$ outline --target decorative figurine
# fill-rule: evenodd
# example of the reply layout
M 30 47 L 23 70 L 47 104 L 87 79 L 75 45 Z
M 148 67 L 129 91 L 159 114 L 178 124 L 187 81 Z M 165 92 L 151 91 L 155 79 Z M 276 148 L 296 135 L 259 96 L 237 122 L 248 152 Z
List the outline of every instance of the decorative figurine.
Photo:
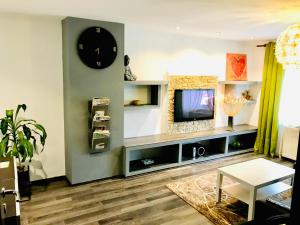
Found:
M 125 55 L 124 58 L 124 64 L 125 68 L 124 79 L 126 81 L 135 81 L 137 78 L 134 74 L 133 75 L 129 66 L 130 59 L 128 55 Z
M 249 90 L 245 90 L 242 94 L 243 97 L 247 100 L 252 100 L 252 97 Z

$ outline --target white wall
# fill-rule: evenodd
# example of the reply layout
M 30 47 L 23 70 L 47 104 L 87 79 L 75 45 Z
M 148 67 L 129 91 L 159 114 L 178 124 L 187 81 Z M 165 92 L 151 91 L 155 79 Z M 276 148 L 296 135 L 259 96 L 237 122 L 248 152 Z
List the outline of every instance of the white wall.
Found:
M 63 84 L 61 18 L 57 17 L 22 15 L 0 13 L 0 80 L 1 84 L 0 109 L 1 116 L 5 115 L 4 110 L 8 108 L 14 108 L 17 104 L 26 103 L 28 107 L 25 117 L 34 118 L 46 127 L 48 137 L 44 152 L 37 156 L 32 164 L 35 169 L 31 178 L 34 180 L 46 177 L 41 168 L 41 164 L 48 178 L 65 174 L 64 136 L 63 117 Z M 171 34 L 133 26 L 125 25 L 125 51 L 131 58 L 131 68 L 138 78 L 152 80 L 163 79 L 166 74 L 181 75 L 218 75 L 221 79 L 225 79 L 225 52 L 244 52 L 248 54 L 248 79 L 253 80 L 261 79 L 261 68 L 264 49 L 255 48 L 255 43 L 250 43 L 216 40 L 184 36 L 182 30 L 177 34 Z M 166 123 L 166 106 L 160 109 L 144 110 L 129 110 L 125 112 L 125 137 L 140 136 L 151 134 L 157 134 L 165 131 Z M 245 110 L 248 114 L 242 113 L 237 118 L 236 122 L 249 122 L 254 125 L 257 120 L 257 112 L 258 106 L 249 106 L 251 110 Z M 227 120 L 223 113 L 222 109 L 217 108 L 217 126 L 225 125 Z M 167 105 L 165 97 L 163 105 Z
M 226 52 L 237 53 L 246 53 L 248 57 L 248 80 L 261 80 L 264 50 L 265 49 L 256 47 L 256 42 L 248 42 L 226 41 L 218 39 L 212 39 L 184 36 L 184 29 L 174 33 L 159 32 L 136 26 L 125 25 L 125 54 L 129 55 L 131 59 L 130 66 L 134 74 L 141 80 L 163 80 L 166 75 L 211 75 L 218 76 L 220 80 L 225 80 L 226 62 Z M 159 109 L 131 109 L 125 110 L 125 137 L 131 137 L 158 134 L 165 131 L 167 119 L 166 107 Z M 259 105 L 259 100 L 256 104 L 248 105 L 243 108 L 241 112 L 235 119 L 235 124 L 248 123 L 256 125 Z M 219 104 L 217 104 L 216 114 L 216 127 L 226 126 L 227 122 L 227 118 Z M 218 92 L 220 97 L 224 90 L 224 86 L 219 86 Z
M 33 172 L 31 179 L 40 179 L 45 176 L 50 177 L 65 175 L 64 135 L 63 126 L 63 83 L 62 60 L 62 51 L 61 18 L 53 17 L 33 16 L 1 13 L 0 16 L 0 78 L 1 85 L 0 108 L 1 118 L 4 114 L 4 110 L 8 108 L 14 108 L 19 104 L 23 103 L 27 104 L 28 109 L 24 115 L 27 118 L 32 118 L 44 125 L 48 133 L 45 149 L 39 156 L 35 157 L 32 164 Z M 44 170 L 41 170 L 41 162 Z

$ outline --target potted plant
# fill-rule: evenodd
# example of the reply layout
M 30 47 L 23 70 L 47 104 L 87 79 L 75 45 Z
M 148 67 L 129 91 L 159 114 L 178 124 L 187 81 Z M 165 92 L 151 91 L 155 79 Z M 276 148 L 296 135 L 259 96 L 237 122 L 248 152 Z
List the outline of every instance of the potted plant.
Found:
M 39 152 L 37 145 L 38 141 L 42 147 L 39 151 L 43 151 L 45 143 L 47 137 L 47 133 L 42 125 L 31 119 L 24 119 L 19 117 L 19 113 L 21 109 L 25 112 L 27 107 L 25 104 L 22 104 L 17 106 L 16 112 L 14 114 L 14 110 L 6 110 L 5 117 L 0 119 L 0 127 L 2 135 L 0 146 L 0 157 L 15 157 L 18 159 L 18 163 L 17 167 L 18 175 L 19 192 L 21 196 L 28 196 L 30 199 L 31 191 L 29 173 L 29 166 L 26 166 L 25 163 L 27 161 L 31 162 L 31 160 L 34 154 Z

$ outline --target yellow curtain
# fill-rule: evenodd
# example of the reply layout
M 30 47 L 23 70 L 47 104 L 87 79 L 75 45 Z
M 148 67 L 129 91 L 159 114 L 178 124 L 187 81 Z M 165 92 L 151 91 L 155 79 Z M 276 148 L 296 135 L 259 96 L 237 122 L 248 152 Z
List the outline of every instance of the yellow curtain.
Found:
M 279 103 L 282 84 L 283 76 L 283 70 L 282 65 L 278 63 L 274 53 L 275 53 L 275 43 L 271 42 L 266 45 L 265 53 L 262 84 L 260 101 L 260 105 L 258 127 L 258 131 L 254 149 L 255 152 L 267 155 L 275 156 L 277 142 L 278 132 L 278 119 Z

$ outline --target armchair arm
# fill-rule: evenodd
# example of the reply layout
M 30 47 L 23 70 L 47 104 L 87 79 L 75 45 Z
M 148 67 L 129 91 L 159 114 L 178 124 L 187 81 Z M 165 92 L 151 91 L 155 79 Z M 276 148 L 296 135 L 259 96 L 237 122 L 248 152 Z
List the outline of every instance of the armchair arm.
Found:
M 239 225 L 278 225 L 283 224 L 292 225 L 294 224 L 290 224 L 290 214 L 284 214 L 280 215 L 272 216 L 266 219 L 267 220 L 262 220 L 258 221 L 256 220 L 248 221 L 244 223 L 243 223 Z
M 290 220 L 290 214 L 281 214 L 283 215 L 278 215 L 272 216 L 266 219 L 265 223 L 263 224 L 268 225 L 274 225 L 285 224 L 289 224 Z

